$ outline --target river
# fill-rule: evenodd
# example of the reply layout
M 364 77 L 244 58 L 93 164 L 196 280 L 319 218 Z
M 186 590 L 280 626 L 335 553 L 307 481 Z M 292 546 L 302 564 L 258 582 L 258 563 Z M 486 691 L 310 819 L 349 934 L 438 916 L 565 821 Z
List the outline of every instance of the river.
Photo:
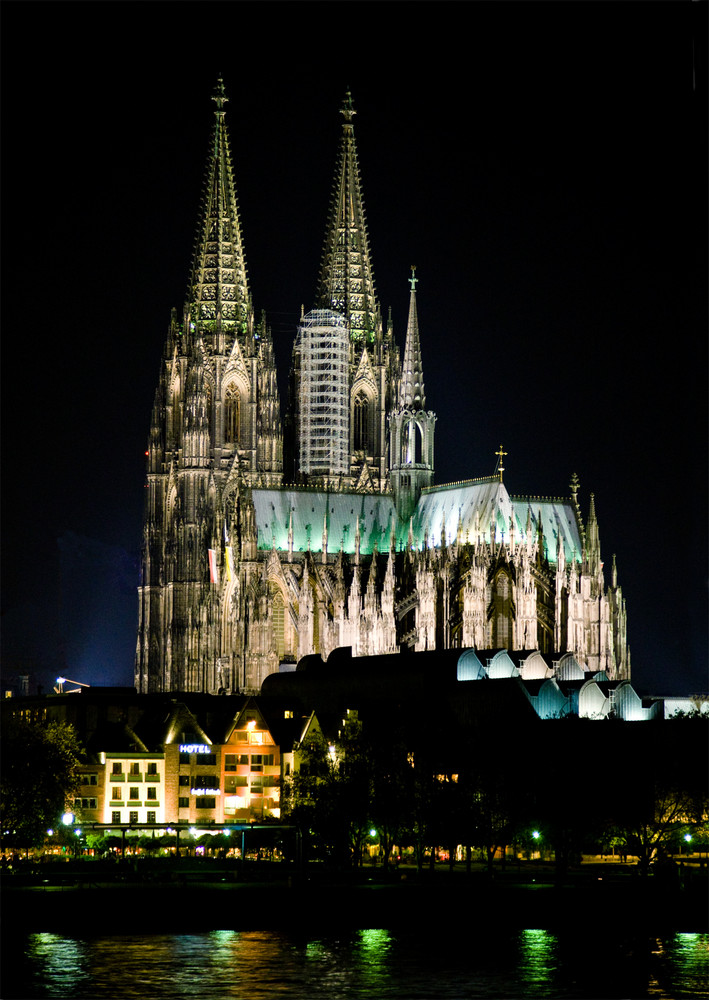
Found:
M 38 1000 L 42 998 L 139 1000 L 225 1000 L 229 998 L 325 1000 L 410 1000 L 476 998 L 623 998 L 696 998 L 708 996 L 709 936 L 705 933 L 669 932 L 659 937 L 628 933 L 605 934 L 600 928 L 570 927 L 566 930 L 467 928 L 464 917 L 453 930 L 449 921 L 439 924 L 434 911 L 421 916 L 420 928 L 339 930 L 333 932 L 220 930 L 167 934 L 20 932 L 6 936 L 1 1000 Z

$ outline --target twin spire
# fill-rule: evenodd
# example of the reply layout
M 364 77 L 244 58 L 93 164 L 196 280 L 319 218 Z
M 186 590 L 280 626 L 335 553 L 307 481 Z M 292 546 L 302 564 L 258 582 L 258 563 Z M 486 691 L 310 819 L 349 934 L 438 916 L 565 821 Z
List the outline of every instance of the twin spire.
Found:
M 355 112 L 351 95 L 348 90 L 341 111 L 344 120 L 333 193 L 329 211 L 316 303 L 319 308 L 331 309 L 344 315 L 349 327 L 351 340 L 360 347 L 372 342 L 381 330 L 381 317 L 376 297 L 353 122 Z
M 241 229 L 224 106 L 228 100 L 220 77 L 213 97 L 216 107 L 211 146 L 201 207 L 201 214 L 189 283 L 187 307 L 188 319 L 198 330 L 213 331 L 220 329 L 233 335 L 246 332 L 251 315 L 251 304 Z

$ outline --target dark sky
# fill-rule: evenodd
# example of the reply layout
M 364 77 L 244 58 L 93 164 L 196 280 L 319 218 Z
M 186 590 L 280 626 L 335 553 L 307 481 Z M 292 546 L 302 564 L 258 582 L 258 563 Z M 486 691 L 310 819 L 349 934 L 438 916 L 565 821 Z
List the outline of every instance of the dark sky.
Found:
M 350 87 L 378 294 L 403 348 L 410 265 L 416 264 L 427 405 L 437 413 L 436 482 L 491 475 L 500 443 L 507 450 L 505 481 L 511 494 L 567 495 L 571 473 L 579 474 L 584 513 L 594 492 L 606 567 L 614 554 L 627 603 L 634 683 L 644 693 L 707 691 L 707 153 L 706 4 L 690 3 L 131 3 L 3 3 L 2 588 L 3 679 L 22 673 L 48 690 L 58 672 L 91 684 L 131 684 L 137 610 L 137 556 L 141 529 L 145 443 L 170 309 L 182 307 L 212 123 L 211 93 L 221 73 L 231 99 L 227 107 L 252 295 L 270 320 L 283 381 L 301 305 L 311 308 L 341 127 L 338 108 Z

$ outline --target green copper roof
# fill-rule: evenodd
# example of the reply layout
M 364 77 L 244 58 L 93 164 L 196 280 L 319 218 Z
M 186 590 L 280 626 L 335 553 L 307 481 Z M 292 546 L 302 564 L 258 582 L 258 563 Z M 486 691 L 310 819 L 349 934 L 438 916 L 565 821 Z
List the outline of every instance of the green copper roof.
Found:
M 322 551 L 324 530 L 327 529 L 327 548 L 330 553 L 342 551 L 351 554 L 355 553 L 355 539 L 359 529 L 361 555 L 372 554 L 375 544 L 379 552 L 389 550 L 392 528 L 396 523 L 396 514 L 392 498 L 378 494 L 328 493 L 322 491 L 253 489 L 252 496 L 256 517 L 259 549 L 270 549 L 275 545 L 276 550 L 287 551 L 289 547 L 289 530 L 293 529 L 293 552 Z
M 341 493 L 294 489 L 253 489 L 252 496 L 255 511 L 259 550 L 288 551 L 291 529 L 293 552 L 322 552 L 325 529 L 328 553 L 354 553 L 356 535 L 359 530 L 361 555 L 371 555 L 375 546 L 380 553 L 390 549 L 392 530 L 396 533 L 396 549 L 407 547 L 410 529 L 414 548 L 440 547 L 444 529 L 446 544 L 453 544 L 458 537 L 460 524 L 460 542 L 475 543 L 479 538 L 489 542 L 493 530 L 497 542 L 510 540 L 510 524 L 514 527 L 515 542 L 526 542 L 529 518 L 532 540 L 538 536 L 540 522 L 543 530 L 544 556 L 555 564 L 557 556 L 557 540 L 561 536 L 566 561 L 580 560 L 582 547 L 572 507 L 564 500 L 510 497 L 504 485 L 495 478 L 428 489 L 422 494 L 410 524 L 398 521 L 392 496 L 377 494 Z
M 496 541 L 509 541 L 513 529 L 516 543 L 527 541 L 528 514 L 531 520 L 531 530 L 533 537 L 538 534 L 540 522 L 543 530 L 545 550 L 543 554 L 552 562 L 557 562 L 557 539 L 561 536 L 566 560 L 580 559 L 582 548 L 574 513 L 570 503 L 563 500 L 543 498 L 511 498 L 504 484 L 495 478 L 431 488 L 423 492 L 412 520 L 413 544 L 418 547 L 427 541 L 428 545 L 440 546 L 444 529 L 446 544 L 453 544 L 460 533 L 460 541 L 473 543 L 480 538 L 490 542 L 493 531 Z

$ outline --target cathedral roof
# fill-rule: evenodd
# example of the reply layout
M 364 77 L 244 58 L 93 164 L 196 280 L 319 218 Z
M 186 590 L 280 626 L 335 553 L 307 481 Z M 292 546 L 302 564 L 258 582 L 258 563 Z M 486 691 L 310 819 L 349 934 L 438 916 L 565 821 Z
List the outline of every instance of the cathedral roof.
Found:
M 494 478 L 425 489 L 410 522 L 414 548 L 440 547 L 444 532 L 446 545 L 457 541 L 473 543 L 480 539 L 490 542 L 493 530 L 496 542 L 509 542 L 512 524 L 516 543 L 525 543 L 536 539 L 541 525 L 544 550 L 542 556 L 556 563 L 558 539 L 562 540 L 565 560 L 580 559 L 582 545 L 573 509 L 569 502 L 559 499 L 510 497 L 504 485 Z M 357 532 L 361 555 L 370 555 L 375 549 L 384 553 L 390 548 L 392 531 L 396 533 L 397 550 L 407 544 L 409 525 L 398 521 L 392 497 L 388 495 L 332 492 L 302 489 L 252 489 L 259 549 L 288 551 L 291 531 L 293 552 L 321 552 L 326 530 L 328 552 L 355 553 Z
M 274 546 L 281 551 L 289 549 L 289 532 L 292 531 L 293 552 L 322 551 L 324 531 L 327 530 L 327 546 L 329 552 L 343 551 L 350 554 L 355 552 L 357 532 L 360 539 L 360 552 L 364 555 L 371 554 L 376 546 L 379 552 L 389 550 L 392 531 L 396 524 L 396 514 L 392 497 L 380 494 L 330 493 L 322 490 L 252 489 L 252 496 L 255 512 L 259 548 L 267 550 Z
M 489 542 L 493 533 L 497 542 L 509 542 L 512 529 L 517 542 L 527 542 L 528 525 L 533 539 L 542 527 L 545 555 L 552 562 L 556 561 L 558 539 L 562 540 L 566 561 L 580 558 L 582 546 L 574 511 L 570 502 L 560 499 L 510 497 L 504 484 L 495 477 L 484 479 L 430 488 L 423 491 L 412 520 L 412 531 L 415 545 L 423 544 L 426 538 L 429 545 L 440 546 L 444 531 L 446 544 L 453 544 L 458 537 L 463 542 L 473 543 L 482 538 Z

